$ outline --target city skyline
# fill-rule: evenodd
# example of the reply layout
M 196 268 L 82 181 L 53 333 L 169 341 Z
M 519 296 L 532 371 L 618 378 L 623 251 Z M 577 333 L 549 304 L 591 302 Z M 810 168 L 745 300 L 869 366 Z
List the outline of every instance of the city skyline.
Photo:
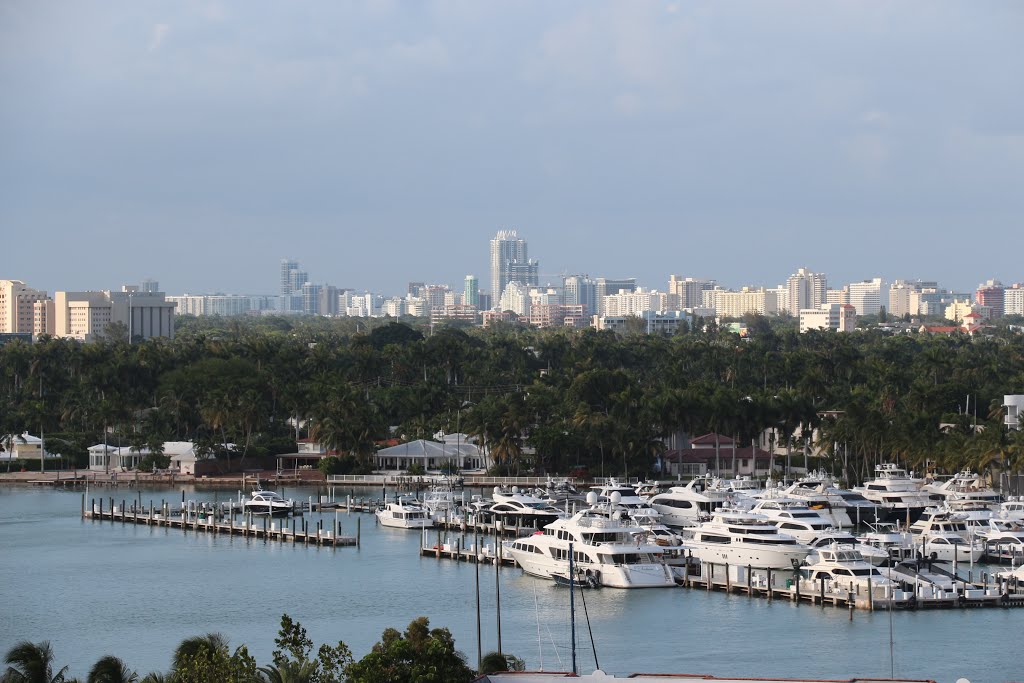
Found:
M 841 282 L 877 276 L 935 279 L 968 290 L 977 276 L 1017 281 L 1017 250 L 1024 204 L 1018 181 L 1024 176 L 1024 97 L 1019 88 L 1019 7 L 1013 3 L 850 3 L 828 2 L 758 3 L 366 3 L 310 3 L 302 14 L 271 2 L 240 6 L 114 2 L 57 7 L 35 2 L 8 2 L 0 11 L 0 81 L 6 90 L 0 117 L 5 152 L 0 161 L 0 225 L 22 248 L 6 276 L 41 283 L 58 271 L 68 290 L 93 287 L 97 264 L 123 282 L 157 276 L 169 291 L 262 291 L 265 265 L 289 254 L 324 281 L 393 292 L 406 277 L 455 284 L 469 272 L 483 276 L 488 263 L 478 241 L 501 229 L 520 229 L 545 273 L 594 272 L 652 283 L 678 272 L 770 287 L 793 264 L 805 264 Z M 36 235 L 75 249 L 28 249 Z

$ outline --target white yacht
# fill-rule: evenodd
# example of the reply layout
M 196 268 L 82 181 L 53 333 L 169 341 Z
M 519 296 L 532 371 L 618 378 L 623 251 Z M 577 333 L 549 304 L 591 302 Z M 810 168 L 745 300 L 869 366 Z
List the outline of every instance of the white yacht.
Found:
M 922 549 L 925 557 L 932 556 L 941 561 L 977 562 L 984 553 L 984 547 L 971 541 L 967 535 L 967 527 L 963 521 L 955 518 L 946 510 L 937 508 L 928 508 L 919 519 L 911 525 L 910 530 L 918 547 Z
M 816 561 L 802 568 L 801 573 L 804 579 L 817 586 L 821 580 L 825 579 L 825 590 L 829 592 L 845 591 L 858 593 L 867 590 L 869 583 L 873 592 L 877 588 L 897 587 L 895 582 L 885 576 L 862 556 L 857 550 L 832 546 L 832 547 L 818 549 Z
M 827 530 L 805 542 L 812 549 L 812 553 L 808 558 L 808 562 L 813 562 L 817 560 L 817 551 L 822 548 L 835 547 L 851 550 L 857 550 L 866 560 L 875 565 L 882 565 L 887 564 L 890 558 L 886 550 L 864 543 L 859 539 L 846 531 L 838 530 Z
M 870 530 L 859 538 L 860 543 L 882 550 L 886 553 L 892 563 L 915 559 L 918 555 L 913 536 L 908 532 L 900 528 L 897 524 L 889 522 L 877 522 L 869 525 Z
M 1024 522 L 1024 500 L 1016 496 L 1011 496 L 1005 501 L 999 504 L 999 508 L 996 514 L 999 518 L 1019 522 Z
M 826 515 L 824 510 L 812 509 L 804 502 L 797 499 L 785 498 L 761 499 L 750 511 L 764 516 L 784 533 L 791 535 L 801 542 L 806 542 L 823 531 L 835 528 L 830 518 Z
M 585 499 L 585 495 L 579 492 L 574 486 L 571 480 L 566 478 L 548 478 L 545 484 L 536 488 L 532 491 L 532 495 L 553 505 L 558 506 L 567 502 L 583 502 Z
M 612 519 L 602 509 L 588 508 L 567 519 L 558 519 L 531 535 L 503 543 L 505 550 L 527 574 L 550 579 L 568 574 L 571 542 L 574 566 L 593 585 L 620 588 L 640 588 L 676 586 L 673 572 L 662 560 L 664 548 L 641 540 L 646 533 L 627 518 Z
M 786 497 L 802 501 L 809 507 L 828 519 L 834 528 L 848 528 L 853 526 L 854 522 L 848 514 L 846 504 L 842 497 L 830 491 L 825 481 L 802 479 L 782 490 L 781 494 Z
M 980 476 L 968 468 L 958 473 L 945 481 L 937 481 L 924 485 L 924 490 L 937 495 L 948 502 L 954 500 L 967 500 L 994 505 L 998 505 L 1001 500 L 1000 494 L 985 483 Z
M 486 510 L 486 516 L 490 516 L 495 523 L 507 529 L 516 528 L 523 528 L 539 530 L 553 521 L 567 516 L 566 513 L 538 497 L 521 492 L 517 487 L 513 487 L 510 492 L 495 487 L 492 494 L 493 502 Z
M 956 518 L 962 520 L 965 524 L 968 537 L 972 539 L 983 536 L 991 530 L 990 522 L 996 515 L 997 505 L 970 499 L 947 499 L 940 507 L 946 509 Z
M 274 517 L 286 516 L 292 513 L 296 506 L 293 500 L 283 498 L 280 494 L 273 491 L 259 489 L 252 492 L 251 497 L 242 504 L 245 511 L 260 515 L 270 515 Z
M 990 559 L 1017 561 L 1024 561 L 1024 524 L 1004 519 L 994 518 L 990 520 L 990 529 L 984 534 L 985 554 Z
M 884 463 L 876 466 L 874 479 L 866 481 L 863 485 L 852 489 L 886 510 L 890 520 L 909 523 L 917 520 L 926 508 L 935 503 L 928 491 L 922 490 L 923 480 L 909 476 L 905 469 L 891 463 Z
M 459 499 L 450 485 L 441 484 L 431 486 L 424 497 L 422 505 L 427 511 L 431 519 L 438 523 L 442 522 L 449 523 L 459 520 Z
M 649 505 L 662 515 L 662 521 L 668 526 L 676 528 L 692 527 L 707 519 L 719 507 L 728 506 L 732 497 L 728 492 L 708 490 L 709 481 L 705 478 L 695 478 L 685 486 L 671 487 L 668 491 L 656 494 L 648 500 Z
M 618 509 L 624 511 L 637 522 L 638 518 L 642 518 L 646 524 L 654 523 L 663 524 L 662 514 L 652 506 L 648 500 L 638 495 L 634 486 L 620 483 L 615 478 L 610 478 L 607 483 L 591 487 L 592 491 L 598 495 L 597 503 L 612 503 Z
M 434 524 L 426 508 L 409 498 L 399 497 L 395 502 L 385 504 L 374 513 L 382 526 L 410 529 L 431 528 Z
M 692 537 L 684 539 L 684 544 L 692 556 L 704 562 L 725 563 L 733 565 L 749 565 L 756 568 L 789 568 L 805 559 L 810 554 L 810 548 L 789 535 L 783 534 L 763 516 L 748 511 L 732 508 L 720 508 L 713 513 L 711 520 L 702 523 L 694 529 Z

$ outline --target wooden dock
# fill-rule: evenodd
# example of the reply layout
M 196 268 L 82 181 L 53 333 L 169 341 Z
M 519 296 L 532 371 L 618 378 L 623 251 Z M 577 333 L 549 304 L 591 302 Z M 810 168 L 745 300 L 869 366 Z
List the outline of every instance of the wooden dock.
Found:
M 163 501 L 158 508 L 151 502 L 147 508 L 132 501 L 122 501 L 119 507 L 113 499 L 91 500 L 87 510 L 84 495 L 82 501 L 82 518 L 100 522 L 108 521 L 112 523 L 131 524 L 180 529 L 185 533 L 190 532 L 234 536 L 286 543 L 334 547 L 359 546 L 361 538 L 360 523 L 357 519 L 357 536 L 344 536 L 337 515 L 333 525 L 325 525 L 323 521 L 313 524 L 305 519 L 287 518 L 271 518 L 267 516 L 244 515 L 240 521 L 236 521 L 235 515 L 208 513 L 201 506 L 185 505 L 177 509 Z

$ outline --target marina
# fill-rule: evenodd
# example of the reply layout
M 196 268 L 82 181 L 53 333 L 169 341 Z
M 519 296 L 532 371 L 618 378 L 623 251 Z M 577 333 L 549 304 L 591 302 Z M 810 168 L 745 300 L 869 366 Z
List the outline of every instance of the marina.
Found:
M 474 564 L 476 534 L 434 529 L 422 531 L 385 528 L 362 521 L 361 544 L 344 552 L 323 552 L 327 547 L 258 535 L 192 532 L 171 527 L 133 523 L 132 501 L 116 501 L 117 521 L 81 519 L 81 493 L 26 488 L 0 490 L 0 569 L 13 576 L 28 566 L 36 567 L 43 586 L 57 582 L 68 587 L 58 609 L 49 590 L 2 590 L 8 616 L 0 618 L 0 646 L 17 637 L 52 639 L 56 645 L 75 639 L 82 659 L 67 658 L 79 673 L 94 653 L 114 649 L 141 626 L 151 633 L 133 656 L 132 665 L 142 670 L 165 668 L 163 643 L 208 630 L 219 630 L 267 657 L 281 612 L 300 619 L 317 641 L 344 640 L 357 653 L 368 649 L 386 626 L 399 626 L 420 615 L 429 615 L 432 625 L 450 627 L 460 649 L 472 657 L 476 641 L 473 613 L 474 567 L 494 569 L 495 537 L 480 534 L 480 565 Z M 611 672 L 695 670 L 735 675 L 784 675 L 794 668 L 775 655 L 790 648 L 788 634 L 800 633 L 801 647 L 829 651 L 830 657 L 804 661 L 808 675 L 838 678 L 850 672 L 880 675 L 889 673 L 888 619 L 894 620 L 896 675 L 949 680 L 941 662 L 962 647 L 958 634 L 966 630 L 993 635 L 970 644 L 971 681 L 1007 681 L 1017 669 L 1016 654 L 1001 645 L 998 635 L 1019 629 L 1019 609 L 951 609 L 922 623 L 915 615 L 940 605 L 938 599 L 922 609 L 849 609 L 843 595 L 820 595 L 803 583 L 795 600 L 790 571 L 774 572 L 769 593 L 752 572 L 753 599 L 735 576 L 736 567 L 712 566 L 710 585 L 701 573 L 689 576 L 689 587 L 636 591 L 600 588 L 587 597 L 602 668 Z M 524 575 L 501 554 L 499 575 L 481 583 L 484 649 L 494 649 L 495 581 L 500 581 L 503 645 L 536 669 L 564 670 L 567 659 L 567 591 L 548 581 Z M 311 529 L 330 528 L 338 510 L 303 512 Z M 215 493 L 189 489 L 185 498 L 213 506 Z M 160 509 L 160 498 L 181 501 L 181 490 L 156 490 L 153 507 Z M 674 623 L 670 632 L 651 634 L 648 624 L 666 619 Z M 266 615 L 253 620 L 250 596 L 257 596 Z M 289 496 L 315 500 L 316 489 L 295 489 Z M 974 580 L 998 569 L 976 565 Z M 746 640 L 741 651 L 727 645 L 739 635 Z M 349 532 L 358 525 L 359 515 L 342 523 Z M 139 611 L 143 604 L 160 605 L 152 613 Z M 107 497 L 103 516 L 114 512 Z M 988 595 L 984 605 L 1001 603 Z M 462 561 L 450 560 L 453 549 Z

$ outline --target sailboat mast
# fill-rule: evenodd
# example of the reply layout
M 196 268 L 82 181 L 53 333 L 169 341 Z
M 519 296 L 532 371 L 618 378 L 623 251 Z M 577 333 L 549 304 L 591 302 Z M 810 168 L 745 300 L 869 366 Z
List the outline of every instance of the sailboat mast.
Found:
M 574 600 L 575 588 L 575 580 L 574 582 L 575 571 L 573 559 L 573 543 L 569 542 L 569 578 L 570 600 L 571 649 L 572 671 L 573 675 L 578 674 L 577 666 L 576 643 L 575 616 Z

